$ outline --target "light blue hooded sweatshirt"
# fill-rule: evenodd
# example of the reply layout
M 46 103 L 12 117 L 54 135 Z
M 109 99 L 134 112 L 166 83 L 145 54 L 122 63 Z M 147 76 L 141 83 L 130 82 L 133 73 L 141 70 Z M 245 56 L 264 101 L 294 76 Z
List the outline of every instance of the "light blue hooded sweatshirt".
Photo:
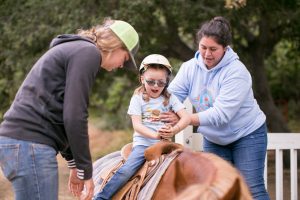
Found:
M 196 52 L 195 57 L 188 61 L 183 63 L 176 76 L 170 84 L 168 90 L 179 98 L 182 102 L 188 97 L 194 108 L 198 114 L 200 125 L 196 131 L 203 134 L 206 139 L 214 143 L 221 145 L 227 145 L 249 134 L 257 129 L 264 124 L 266 117 L 259 107 L 253 95 L 251 75 L 245 66 L 239 59 L 238 55 L 228 46 L 226 50 L 225 54 L 221 60 L 216 66 L 209 70 L 207 69 L 199 52 Z

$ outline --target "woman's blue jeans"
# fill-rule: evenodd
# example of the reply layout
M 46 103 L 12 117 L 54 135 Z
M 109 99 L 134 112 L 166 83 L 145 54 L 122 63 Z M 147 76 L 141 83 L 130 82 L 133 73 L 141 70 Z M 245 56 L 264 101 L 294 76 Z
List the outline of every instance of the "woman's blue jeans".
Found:
M 29 141 L 18 140 L 7 137 L 0 136 L 0 166 L 5 176 L 12 184 L 14 191 L 16 200 L 54 200 L 58 199 L 58 169 L 56 157 L 57 153 L 55 149 L 47 145 L 34 143 Z
M 232 163 L 241 173 L 244 177 L 255 200 L 269 200 L 269 196 L 265 188 L 264 177 L 264 164 L 266 155 L 267 145 L 267 131 L 266 124 L 263 124 L 262 126 L 250 134 L 230 144 L 224 146 L 215 144 L 211 142 L 204 138 L 204 151 L 213 153 Z
M 129 156 L 125 163 L 122 166 L 114 175 L 104 187 L 94 198 L 94 200 L 107 200 L 111 199 L 114 194 L 123 186 L 124 186 L 131 177 L 141 168 L 145 161 L 144 152 L 147 147 L 148 146 L 144 146 L 138 145 L 133 147 L 132 151 Z

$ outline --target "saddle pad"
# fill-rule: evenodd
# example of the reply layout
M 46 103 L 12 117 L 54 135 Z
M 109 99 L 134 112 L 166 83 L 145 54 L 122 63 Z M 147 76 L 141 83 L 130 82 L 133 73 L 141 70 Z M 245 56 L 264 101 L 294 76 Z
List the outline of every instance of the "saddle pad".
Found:
M 103 157 L 96 161 L 93 165 L 93 178 L 95 187 L 94 190 L 94 195 L 101 191 L 101 187 L 102 189 L 103 176 L 113 168 L 115 168 L 119 163 L 123 161 L 120 151 L 116 151 L 118 152 L 114 152 Z
M 157 171 L 151 178 L 148 182 L 141 190 L 138 195 L 137 199 L 140 200 L 151 200 L 151 199 L 156 188 L 161 178 L 167 169 L 170 164 L 179 154 L 179 152 L 177 152 L 176 150 L 171 153 L 167 155 L 164 161 L 160 166 Z

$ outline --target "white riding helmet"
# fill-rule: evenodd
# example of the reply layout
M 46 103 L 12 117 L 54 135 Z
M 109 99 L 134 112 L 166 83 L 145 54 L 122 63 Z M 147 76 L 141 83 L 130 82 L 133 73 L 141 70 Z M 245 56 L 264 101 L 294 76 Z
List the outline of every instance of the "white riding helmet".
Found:
M 159 54 L 151 54 L 144 58 L 142 62 L 141 63 L 139 70 L 141 72 L 146 70 L 148 66 L 148 65 L 155 64 L 159 64 L 165 66 L 168 70 L 170 74 L 172 71 L 172 67 L 169 62 L 167 58 Z

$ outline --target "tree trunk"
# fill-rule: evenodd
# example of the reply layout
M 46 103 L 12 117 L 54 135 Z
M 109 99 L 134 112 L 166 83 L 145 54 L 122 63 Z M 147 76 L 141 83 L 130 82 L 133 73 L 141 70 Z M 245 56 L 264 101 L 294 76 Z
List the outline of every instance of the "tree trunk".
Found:
M 290 132 L 290 131 L 284 119 L 282 114 L 275 104 L 270 91 L 268 84 L 266 73 L 264 66 L 263 57 L 263 52 L 258 49 L 249 51 L 253 53 L 250 59 L 249 64 L 253 80 L 254 90 L 255 96 L 261 108 L 264 112 L 266 114 L 267 120 L 268 132 L 277 133 L 286 133 Z M 284 168 L 290 168 L 290 155 L 288 150 L 283 150 L 283 160 Z M 299 160 L 300 158 L 300 154 L 298 154 L 298 164 L 300 164 Z
M 250 59 L 250 64 L 249 64 L 252 74 L 255 96 L 262 110 L 263 110 L 267 117 L 267 123 L 269 131 L 270 132 L 290 132 L 289 128 L 288 128 L 286 123 L 284 120 L 282 113 L 280 111 L 276 106 L 272 97 L 268 84 L 266 72 L 264 67 L 263 56 L 263 52 L 259 50 L 263 48 L 257 48 L 254 50 L 249 51 L 253 53 Z

